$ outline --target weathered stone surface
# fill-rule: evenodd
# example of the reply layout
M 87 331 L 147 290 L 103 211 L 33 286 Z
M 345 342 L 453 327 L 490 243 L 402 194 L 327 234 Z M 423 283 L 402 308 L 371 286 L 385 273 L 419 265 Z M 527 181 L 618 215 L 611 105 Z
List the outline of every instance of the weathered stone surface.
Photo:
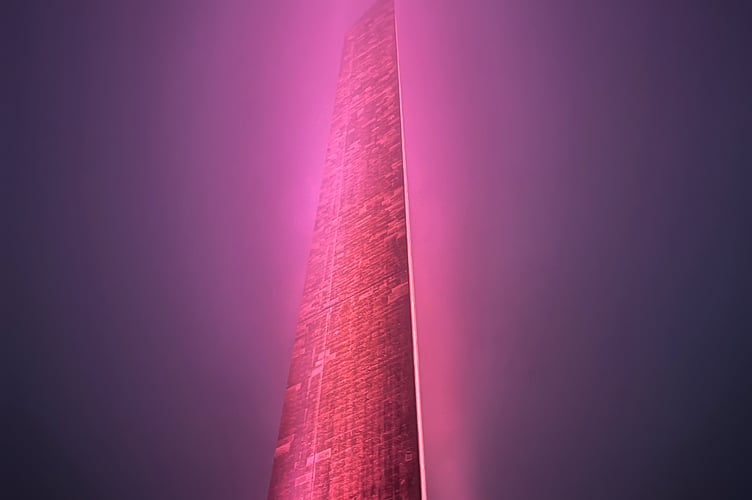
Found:
M 318 210 L 294 345 L 270 488 L 269 499 L 347 499 L 360 498 L 417 499 L 421 497 L 417 411 L 413 353 L 401 125 L 393 3 L 389 0 L 379 2 L 359 20 L 346 36 Z

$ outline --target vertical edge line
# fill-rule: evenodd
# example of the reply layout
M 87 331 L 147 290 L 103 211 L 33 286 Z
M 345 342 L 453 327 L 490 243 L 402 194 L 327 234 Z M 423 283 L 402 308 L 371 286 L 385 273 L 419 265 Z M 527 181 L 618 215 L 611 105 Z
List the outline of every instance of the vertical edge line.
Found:
M 415 303 L 414 273 L 412 260 L 410 216 L 408 190 L 408 181 L 406 165 L 404 119 L 402 96 L 402 87 L 400 73 L 399 50 L 396 16 L 396 2 L 393 2 L 395 43 L 397 66 L 398 92 L 400 115 L 400 124 L 402 155 L 403 187 L 405 206 L 405 211 L 407 242 L 408 272 L 410 300 L 413 357 L 417 418 L 419 462 L 420 472 L 421 499 L 427 500 L 425 465 L 425 458 L 423 440 L 423 433 L 419 366 L 418 349 L 417 326 Z

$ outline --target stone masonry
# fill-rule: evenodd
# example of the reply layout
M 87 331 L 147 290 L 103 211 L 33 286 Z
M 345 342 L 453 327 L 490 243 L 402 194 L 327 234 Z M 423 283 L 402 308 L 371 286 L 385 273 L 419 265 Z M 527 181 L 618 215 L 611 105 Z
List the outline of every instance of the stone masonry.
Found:
M 380 0 L 354 26 L 346 36 L 312 244 L 296 332 L 269 492 L 269 499 L 421 499 L 421 466 L 412 319 L 401 121 L 393 0 Z

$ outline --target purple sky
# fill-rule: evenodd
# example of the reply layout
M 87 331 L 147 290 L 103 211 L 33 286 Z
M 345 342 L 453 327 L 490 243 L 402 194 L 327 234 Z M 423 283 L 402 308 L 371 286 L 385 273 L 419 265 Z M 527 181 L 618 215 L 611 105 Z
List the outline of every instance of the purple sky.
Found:
M 750 9 L 742 2 L 398 0 L 397 7 L 412 223 L 428 485 L 431 500 L 750 498 L 752 355 L 750 207 Z M 16 423 L 11 427 L 16 479 L 28 498 L 255 499 L 265 498 L 310 238 L 344 32 L 371 2 L 367 0 L 154 1 L 22 2 L 10 7 L 9 58 L 17 69 L 10 80 L 10 195 L 10 393 Z

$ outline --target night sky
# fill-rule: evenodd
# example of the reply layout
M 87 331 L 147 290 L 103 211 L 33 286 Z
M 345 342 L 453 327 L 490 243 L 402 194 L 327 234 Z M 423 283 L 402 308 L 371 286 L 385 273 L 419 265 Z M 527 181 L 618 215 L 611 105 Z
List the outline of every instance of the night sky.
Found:
M 752 29 L 750 2 L 553 0 L 397 0 L 421 369 L 428 491 L 431 500 L 752 499 Z M 29 1 L 3 6 L 6 90 L 3 184 L 8 210 L 5 346 L 10 422 L 6 427 L 13 498 L 144 499 L 263 499 L 266 495 L 313 222 L 344 33 L 371 0 L 177 1 Z

